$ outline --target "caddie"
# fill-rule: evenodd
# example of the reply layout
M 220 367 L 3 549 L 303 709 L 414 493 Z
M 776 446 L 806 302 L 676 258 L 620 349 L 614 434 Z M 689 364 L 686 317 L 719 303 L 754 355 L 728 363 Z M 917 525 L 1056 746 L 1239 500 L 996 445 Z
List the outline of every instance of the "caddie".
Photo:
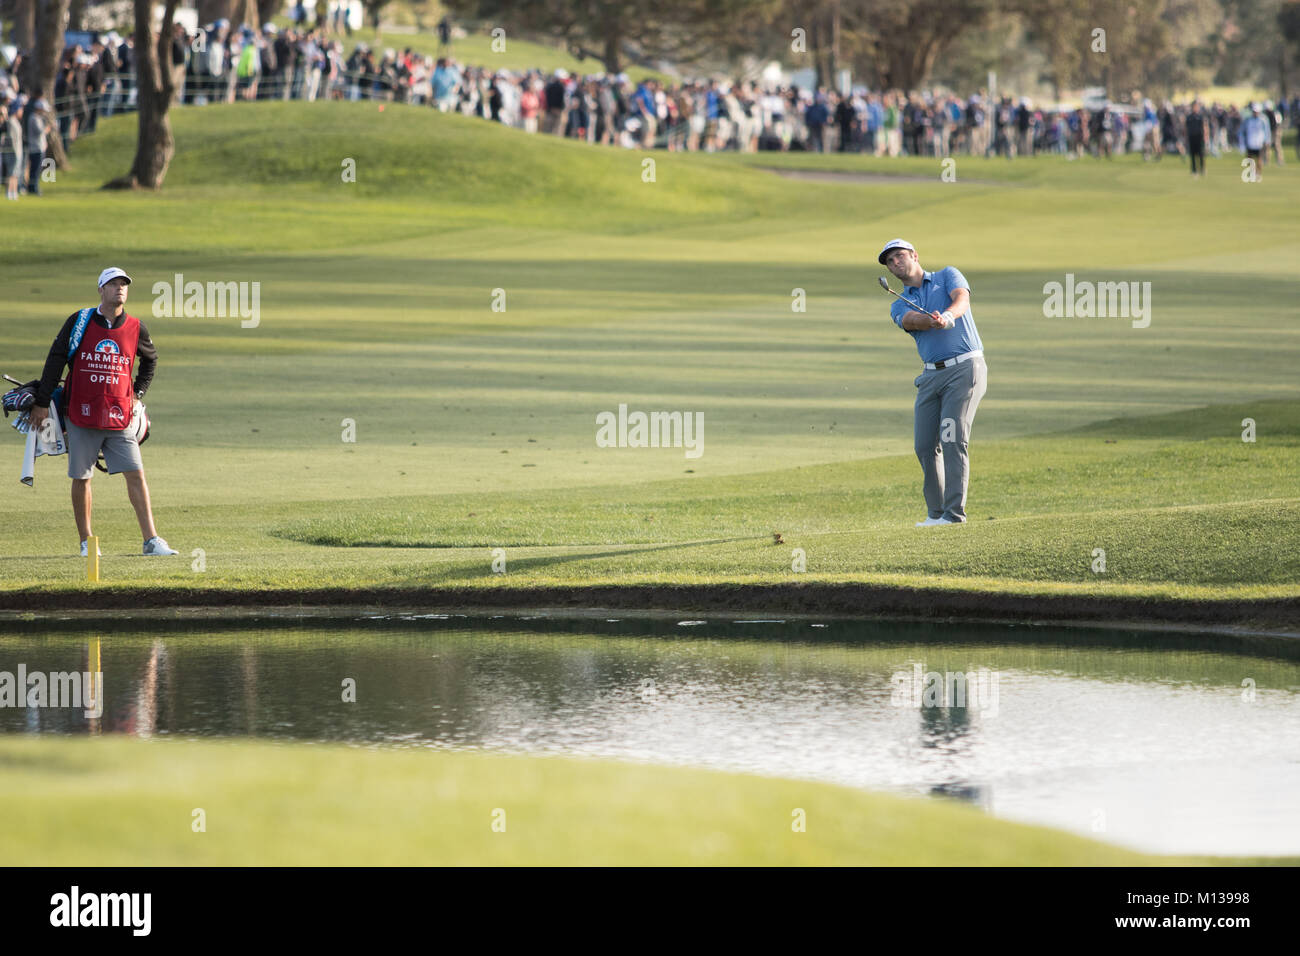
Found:
M 131 279 L 121 268 L 109 267 L 98 276 L 100 304 L 69 316 L 50 348 L 31 413 L 31 427 L 41 428 L 65 366 L 70 370 L 63 387 L 68 439 L 69 476 L 72 480 L 72 504 L 83 556 L 87 555 L 87 540 L 91 535 L 91 476 L 101 451 L 109 474 L 123 474 L 142 534 L 144 555 L 177 555 L 156 532 L 139 445 L 143 414 L 141 401 L 152 380 L 158 356 L 145 324 L 124 311 Z

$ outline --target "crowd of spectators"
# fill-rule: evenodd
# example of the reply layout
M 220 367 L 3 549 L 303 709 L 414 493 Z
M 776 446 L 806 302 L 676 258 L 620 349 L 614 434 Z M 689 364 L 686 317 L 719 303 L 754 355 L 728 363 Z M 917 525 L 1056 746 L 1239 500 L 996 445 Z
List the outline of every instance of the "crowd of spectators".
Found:
M 1169 155 L 1190 156 L 1193 174 L 1203 173 L 1205 152 L 1218 156 L 1235 148 L 1263 163 L 1282 163 L 1281 136 L 1287 123 L 1300 124 L 1300 96 L 1288 103 L 1257 103 L 1244 110 L 1216 103 L 1108 104 L 1087 107 L 1035 106 L 1029 98 L 990 98 L 983 91 L 964 97 L 934 92 L 805 90 L 715 79 L 633 82 L 625 73 L 575 76 L 564 71 L 511 71 L 459 64 L 450 54 L 450 31 L 445 21 L 438 26 L 443 55 L 434 57 L 406 49 L 373 50 L 359 42 L 346 54 L 341 36 L 352 31 L 346 19 L 318 12 L 314 26 L 304 5 L 293 6 L 293 26 L 281 30 L 268 23 L 260 31 L 221 20 L 191 33 L 177 23 L 170 52 L 181 106 L 272 99 L 393 101 L 480 117 L 524 130 L 631 148 L 716 151 L 798 150 L 943 157 L 958 155 L 1021 157 L 1054 152 L 1072 158 L 1139 152 L 1152 161 Z M 42 90 L 22 90 L 17 83 L 21 60 L 0 71 L 0 156 L 9 199 L 23 189 L 38 196 L 48 136 L 56 124 L 65 147 L 94 129 L 99 118 L 134 106 L 136 57 L 133 37 L 111 33 L 65 50 L 51 101 Z

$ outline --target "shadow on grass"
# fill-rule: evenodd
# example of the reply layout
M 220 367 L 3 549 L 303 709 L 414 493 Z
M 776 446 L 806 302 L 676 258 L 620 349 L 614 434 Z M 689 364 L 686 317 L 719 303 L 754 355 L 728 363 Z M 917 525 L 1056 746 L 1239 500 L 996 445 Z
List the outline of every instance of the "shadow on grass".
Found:
M 554 567 L 577 561 L 598 560 L 712 545 L 728 544 L 747 541 L 760 542 L 766 540 L 762 535 L 741 537 L 695 540 L 649 546 L 616 548 L 603 551 L 553 555 L 543 555 L 520 558 L 507 559 L 507 568 L 511 570 L 524 570 Z M 438 581 L 451 582 L 483 578 L 485 571 L 480 564 L 475 567 L 452 567 L 441 569 Z M 428 580 L 427 569 L 420 569 L 423 573 L 419 575 L 401 575 L 406 580 Z
M 1095 422 L 1057 434 L 1084 437 L 1111 436 L 1135 439 L 1143 438 L 1197 440 L 1230 438 L 1238 441 L 1245 428 L 1243 421 L 1248 418 L 1255 423 L 1259 442 L 1269 438 L 1300 438 L 1300 399 L 1268 399 L 1234 404 L 1208 405 L 1180 411 L 1152 415 L 1118 418 Z

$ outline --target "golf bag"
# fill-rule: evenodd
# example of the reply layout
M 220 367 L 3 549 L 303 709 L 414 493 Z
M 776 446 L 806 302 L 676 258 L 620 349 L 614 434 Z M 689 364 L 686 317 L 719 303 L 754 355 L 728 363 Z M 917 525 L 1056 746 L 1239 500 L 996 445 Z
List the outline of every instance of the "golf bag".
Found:
M 39 380 L 33 380 L 7 391 L 0 399 L 0 406 L 6 419 L 12 411 L 19 417 L 11 424 L 21 434 L 25 434 L 30 430 L 29 419 L 31 409 L 34 405 L 36 392 L 39 387 Z M 151 422 L 143 404 L 137 401 L 132 419 L 123 433 L 135 436 L 141 446 L 149 437 Z M 51 405 L 57 408 L 65 436 L 67 431 L 67 404 L 64 386 L 58 386 L 52 395 Z M 107 474 L 107 468 L 101 453 L 95 463 L 95 468 Z
M 3 411 L 4 417 L 8 418 L 9 412 L 15 412 L 21 414 L 29 411 L 34 404 L 37 382 L 30 382 L 14 388 L 5 393 L 0 399 L 0 407 Z

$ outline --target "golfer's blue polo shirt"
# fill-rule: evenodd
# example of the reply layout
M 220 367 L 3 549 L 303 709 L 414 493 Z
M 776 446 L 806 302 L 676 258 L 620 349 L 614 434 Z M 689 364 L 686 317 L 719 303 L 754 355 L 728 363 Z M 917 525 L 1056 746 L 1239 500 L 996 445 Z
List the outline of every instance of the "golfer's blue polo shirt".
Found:
M 972 311 L 968 305 L 967 311 L 956 319 L 954 326 L 948 329 L 906 330 L 914 339 L 923 362 L 933 363 L 950 359 L 965 353 L 983 348 L 973 318 Z M 953 290 L 970 288 L 963 275 L 955 267 L 949 266 L 936 273 L 924 272 L 920 288 L 905 286 L 903 294 L 928 312 L 944 312 L 951 303 Z M 891 316 L 895 324 L 902 328 L 902 318 L 910 311 L 918 311 L 896 298 L 891 307 Z

